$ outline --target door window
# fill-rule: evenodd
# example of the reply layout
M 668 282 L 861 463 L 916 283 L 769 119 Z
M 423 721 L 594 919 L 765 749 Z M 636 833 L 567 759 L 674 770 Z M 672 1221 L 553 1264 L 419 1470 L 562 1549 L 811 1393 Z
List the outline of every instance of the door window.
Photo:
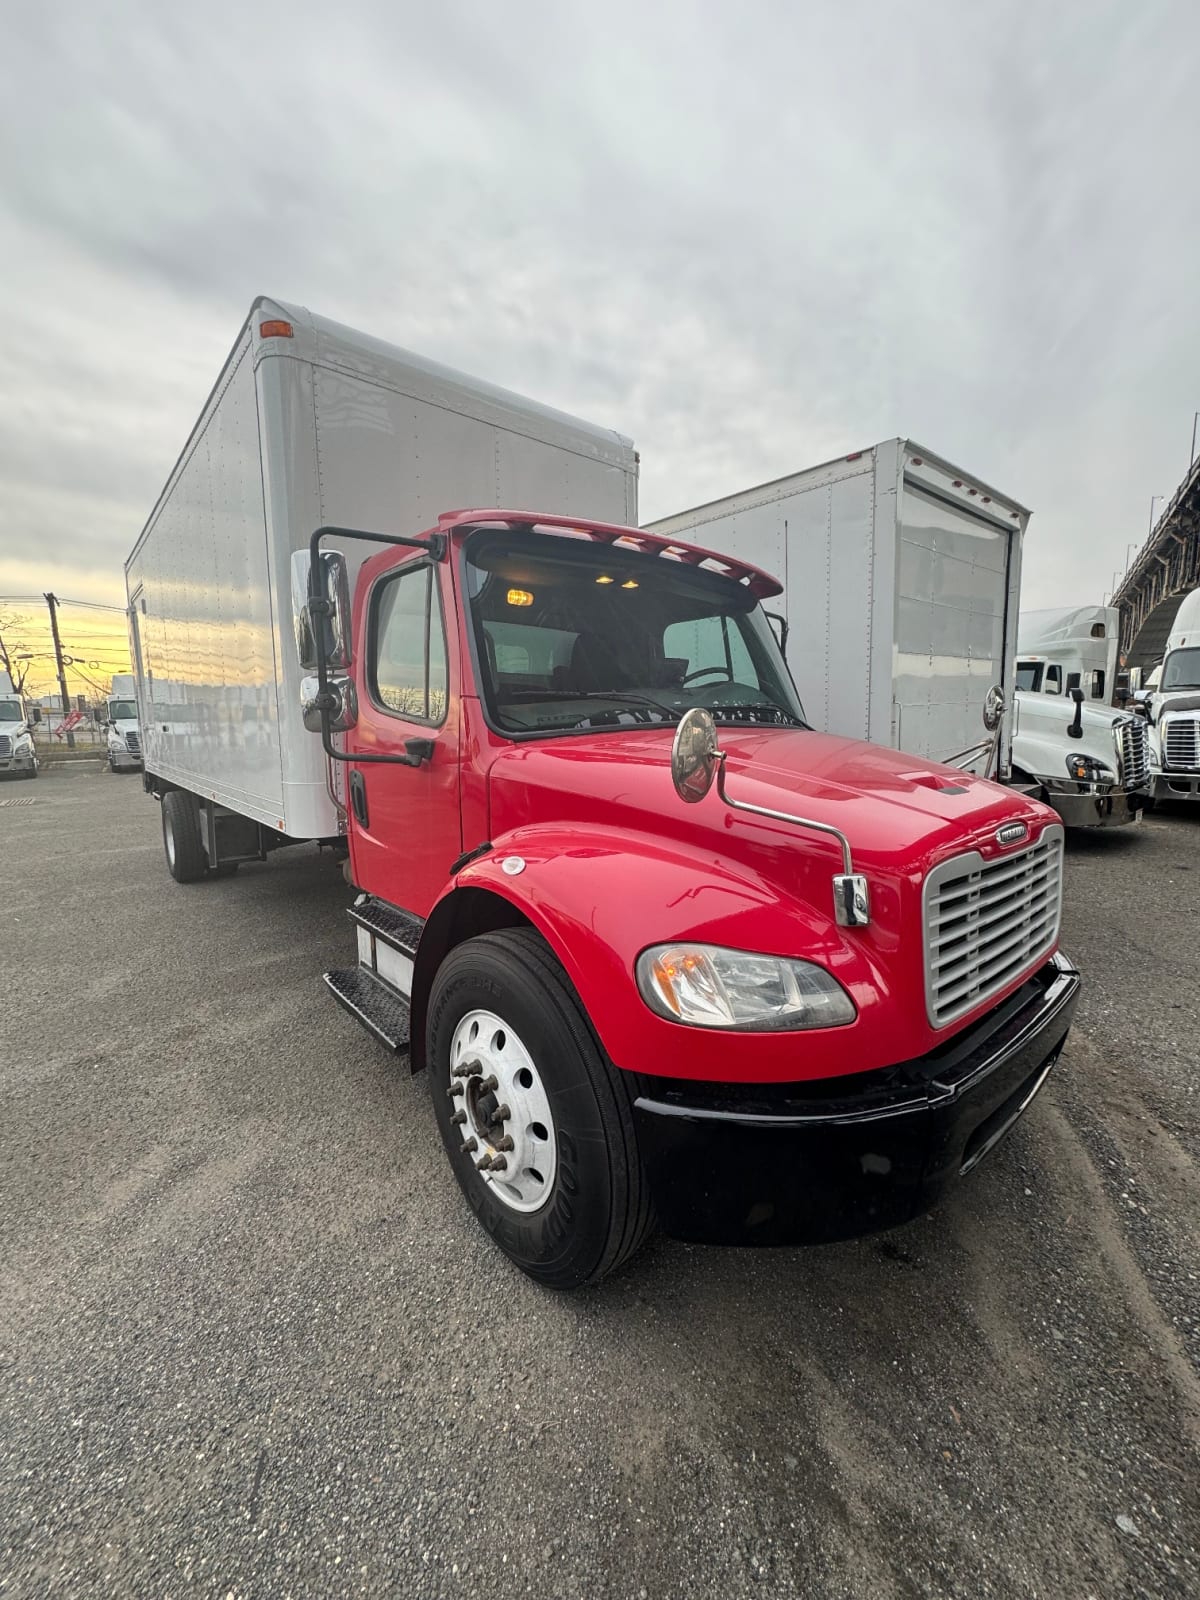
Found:
M 383 709 L 410 720 L 440 724 L 445 718 L 447 698 L 447 659 L 443 619 L 433 569 L 427 562 L 400 571 L 378 584 L 373 599 L 372 645 L 369 661 L 369 689 L 373 700 Z
M 1058 695 L 1062 693 L 1062 669 L 1060 665 L 1048 665 L 1045 674 L 1045 693 Z

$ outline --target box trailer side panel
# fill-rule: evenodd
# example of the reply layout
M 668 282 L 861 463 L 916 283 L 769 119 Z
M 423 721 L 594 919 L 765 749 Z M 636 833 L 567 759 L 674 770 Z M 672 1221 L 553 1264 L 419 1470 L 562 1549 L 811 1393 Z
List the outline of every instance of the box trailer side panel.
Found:
M 179 786 L 210 796 L 273 827 L 284 817 L 272 571 L 269 564 L 251 338 L 246 330 L 127 567 L 133 651 L 141 679 L 144 759 L 147 768 Z
M 128 566 L 129 596 L 138 595 L 146 684 L 170 711 L 159 718 L 149 771 L 296 838 L 331 838 L 342 826 L 329 784 L 340 797 L 341 768 L 331 776 L 318 742 L 303 728 L 291 588 L 291 559 L 321 524 L 411 536 L 432 525 L 445 510 L 507 503 L 625 523 L 636 520 L 637 460 L 631 441 L 279 302 L 260 301 Z M 346 555 L 352 576 L 377 547 L 342 537 L 327 544 Z M 262 336 L 262 324 L 291 327 L 288 336 Z

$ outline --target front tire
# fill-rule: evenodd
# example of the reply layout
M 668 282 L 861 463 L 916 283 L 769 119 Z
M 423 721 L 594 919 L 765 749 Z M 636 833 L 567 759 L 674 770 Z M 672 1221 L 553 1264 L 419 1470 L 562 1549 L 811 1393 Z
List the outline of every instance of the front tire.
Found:
M 478 1220 L 508 1257 L 533 1279 L 554 1288 L 574 1288 L 600 1280 L 630 1257 L 646 1238 L 652 1223 L 649 1190 L 638 1153 L 627 1078 L 604 1054 L 571 983 L 544 941 L 531 929 L 507 929 L 470 939 L 453 950 L 435 975 L 427 1024 L 427 1062 L 436 1118 L 456 1177 Z
M 197 881 L 207 875 L 208 867 L 201 834 L 199 801 L 196 796 L 184 790 L 170 790 L 162 798 L 162 820 L 164 844 L 168 868 L 175 881 L 183 883 Z

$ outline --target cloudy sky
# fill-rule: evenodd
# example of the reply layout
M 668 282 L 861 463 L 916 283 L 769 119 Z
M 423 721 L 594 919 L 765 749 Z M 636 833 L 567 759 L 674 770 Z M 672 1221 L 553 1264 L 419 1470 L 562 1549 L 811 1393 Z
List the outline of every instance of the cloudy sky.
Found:
M 899 433 L 910 436 L 1032 507 L 1024 598 L 1035 606 L 1098 600 L 1147 526 L 1151 494 L 1171 493 L 1187 467 L 1193 413 L 1200 404 L 1200 9 L 1193 0 L 1061 0 L 1032 4 L 961 0 L 553 4 L 345 0 L 336 6 L 256 0 L 188 7 L 123 0 L 18 7 L 13 0 L 0 65 L 0 256 L 7 311 L 0 349 L 0 595 L 56 590 L 82 599 L 121 600 L 123 561 L 256 293 L 289 299 L 633 436 L 642 453 L 642 514 L 647 520 Z

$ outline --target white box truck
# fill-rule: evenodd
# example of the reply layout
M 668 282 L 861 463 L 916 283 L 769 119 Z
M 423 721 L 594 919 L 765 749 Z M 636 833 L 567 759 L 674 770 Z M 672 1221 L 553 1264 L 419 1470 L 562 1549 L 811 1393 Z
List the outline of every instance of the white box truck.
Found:
M 327 758 L 301 721 L 301 668 L 293 635 L 293 553 L 306 552 L 314 529 L 331 525 L 405 534 L 428 526 L 455 506 L 530 506 L 625 523 L 636 523 L 638 465 L 631 441 L 280 301 L 259 298 L 126 564 L 132 654 L 140 688 L 145 785 L 156 794 L 174 786 L 205 799 L 206 840 L 230 863 L 292 840 L 336 838 L 344 827 Z M 339 537 L 351 582 L 375 546 Z
M 649 524 L 649 531 L 705 544 L 782 575 L 788 659 L 809 720 L 816 729 L 880 743 L 938 762 L 992 743 L 984 721 L 990 689 L 996 685 L 1010 704 L 1014 686 L 1022 538 L 1030 513 L 1017 502 L 909 440 L 893 439 L 798 473 Z M 1002 718 L 991 770 L 1009 774 L 1011 724 Z

